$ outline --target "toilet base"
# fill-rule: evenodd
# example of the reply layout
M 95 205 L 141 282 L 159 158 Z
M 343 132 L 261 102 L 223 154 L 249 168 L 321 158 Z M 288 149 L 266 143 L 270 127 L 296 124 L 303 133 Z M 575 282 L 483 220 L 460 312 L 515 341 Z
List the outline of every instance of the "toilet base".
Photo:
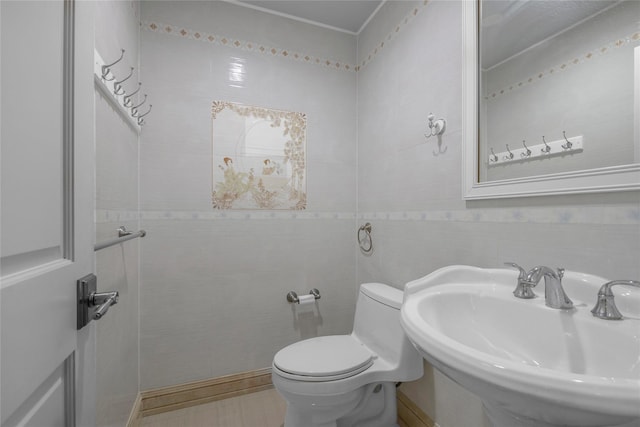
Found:
M 297 396 L 291 400 L 287 398 L 286 393 L 281 393 L 287 401 L 287 409 L 285 418 L 284 427 L 397 427 L 396 387 L 394 383 L 374 383 L 340 396 L 320 396 L 316 397 L 308 396 L 303 397 Z M 290 402 L 295 399 L 295 403 Z
M 369 386 L 367 394 L 359 407 L 355 409 L 352 413 L 343 418 L 338 420 L 337 427 L 396 427 L 397 415 L 396 392 L 396 387 L 395 383 L 386 382 L 384 383 L 377 383 Z

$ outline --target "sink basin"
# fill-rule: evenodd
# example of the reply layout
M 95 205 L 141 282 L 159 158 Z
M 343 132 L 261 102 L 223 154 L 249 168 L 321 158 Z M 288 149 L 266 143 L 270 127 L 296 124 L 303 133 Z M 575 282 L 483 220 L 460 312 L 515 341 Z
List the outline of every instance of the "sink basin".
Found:
M 608 280 L 592 275 L 566 271 L 562 283 L 567 294 L 574 302 L 574 309 L 557 310 L 545 306 L 544 279 L 534 290 L 539 297 L 527 300 L 515 298 L 512 293 L 517 282 L 518 271 L 506 269 L 484 269 L 466 266 L 450 266 L 407 284 L 401 314 L 402 325 L 407 335 L 425 359 L 451 379 L 481 398 L 488 418 L 497 427 L 586 426 L 640 426 L 640 290 L 619 286 L 614 292 L 617 305 L 625 319 L 617 321 L 604 320 L 593 317 L 590 311 L 595 303 L 598 290 Z

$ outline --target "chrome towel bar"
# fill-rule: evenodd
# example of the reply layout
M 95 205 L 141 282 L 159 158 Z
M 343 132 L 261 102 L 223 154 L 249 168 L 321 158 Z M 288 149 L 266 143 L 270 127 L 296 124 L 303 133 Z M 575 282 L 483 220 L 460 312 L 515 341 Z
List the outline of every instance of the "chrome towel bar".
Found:
M 146 230 L 140 230 L 134 233 L 127 231 L 125 227 L 121 226 L 118 230 L 118 238 L 111 239 L 94 245 L 94 251 L 97 251 L 132 239 L 140 237 L 141 238 L 146 235 Z

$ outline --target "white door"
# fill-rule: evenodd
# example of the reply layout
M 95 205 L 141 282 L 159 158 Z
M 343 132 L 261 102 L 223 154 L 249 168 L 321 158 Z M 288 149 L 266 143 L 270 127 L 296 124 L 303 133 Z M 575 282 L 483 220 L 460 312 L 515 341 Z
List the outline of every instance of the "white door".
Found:
M 0 349 L 0 421 L 2 426 L 35 426 L 40 427 L 93 425 L 95 368 L 95 335 L 92 327 L 76 329 L 76 280 L 93 271 L 93 214 L 94 170 L 92 57 L 93 51 L 93 19 L 91 2 L 53 1 L 2 1 L 0 5 L 1 32 L 0 109 L 1 144 Z

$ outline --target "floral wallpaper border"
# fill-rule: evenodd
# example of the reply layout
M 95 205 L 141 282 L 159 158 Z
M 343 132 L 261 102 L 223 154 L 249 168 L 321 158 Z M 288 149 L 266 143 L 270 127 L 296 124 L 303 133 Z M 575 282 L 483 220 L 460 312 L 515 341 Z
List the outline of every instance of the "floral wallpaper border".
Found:
M 539 208 L 492 208 L 453 210 L 371 212 L 356 213 L 352 212 L 269 211 L 165 211 L 147 210 L 138 212 L 114 210 L 96 210 L 95 219 L 97 223 L 114 222 L 140 219 L 149 221 L 156 220 L 361 220 L 420 221 L 516 223 L 540 223 L 616 225 L 640 225 L 640 206 L 588 206 L 562 208 L 557 207 Z
M 338 71 L 355 72 L 357 67 L 352 64 L 330 58 L 325 58 L 306 53 L 253 41 L 248 41 L 198 30 L 191 29 L 155 21 L 142 21 L 140 25 L 143 30 L 159 33 L 202 42 L 217 46 L 222 46 L 265 55 L 273 57 L 277 57 L 320 66 Z
M 362 60 L 355 59 L 360 62 L 356 65 L 351 63 L 317 56 L 312 54 L 252 41 L 248 41 L 226 36 L 155 21 L 141 21 L 140 25 L 143 30 L 164 34 L 206 43 L 213 45 L 229 47 L 274 57 L 278 57 L 305 63 L 312 64 L 339 71 L 358 72 L 370 63 L 384 48 L 386 44 L 393 40 L 401 31 L 407 27 L 429 2 L 429 0 L 422 0 L 422 4 L 415 7 L 382 39 Z
M 590 50 L 549 68 L 549 69 L 538 72 L 520 81 L 508 85 L 489 94 L 484 96 L 484 100 L 491 100 L 496 98 L 513 92 L 528 85 L 536 83 L 543 79 L 556 75 L 561 72 L 574 68 L 579 65 L 588 64 L 592 58 L 604 55 L 614 50 L 628 46 L 633 46 L 633 43 L 640 41 L 640 31 L 635 33 L 621 37 L 602 46 Z
M 359 61 L 356 71 L 359 71 L 367 65 L 380 53 L 389 42 L 396 38 L 399 33 L 409 25 L 412 21 L 428 4 L 430 0 L 423 0 L 421 5 L 412 8 L 410 12 L 406 14 L 404 18 L 398 23 L 392 31 L 388 33 L 386 37 L 371 50 L 365 57 L 365 58 Z

